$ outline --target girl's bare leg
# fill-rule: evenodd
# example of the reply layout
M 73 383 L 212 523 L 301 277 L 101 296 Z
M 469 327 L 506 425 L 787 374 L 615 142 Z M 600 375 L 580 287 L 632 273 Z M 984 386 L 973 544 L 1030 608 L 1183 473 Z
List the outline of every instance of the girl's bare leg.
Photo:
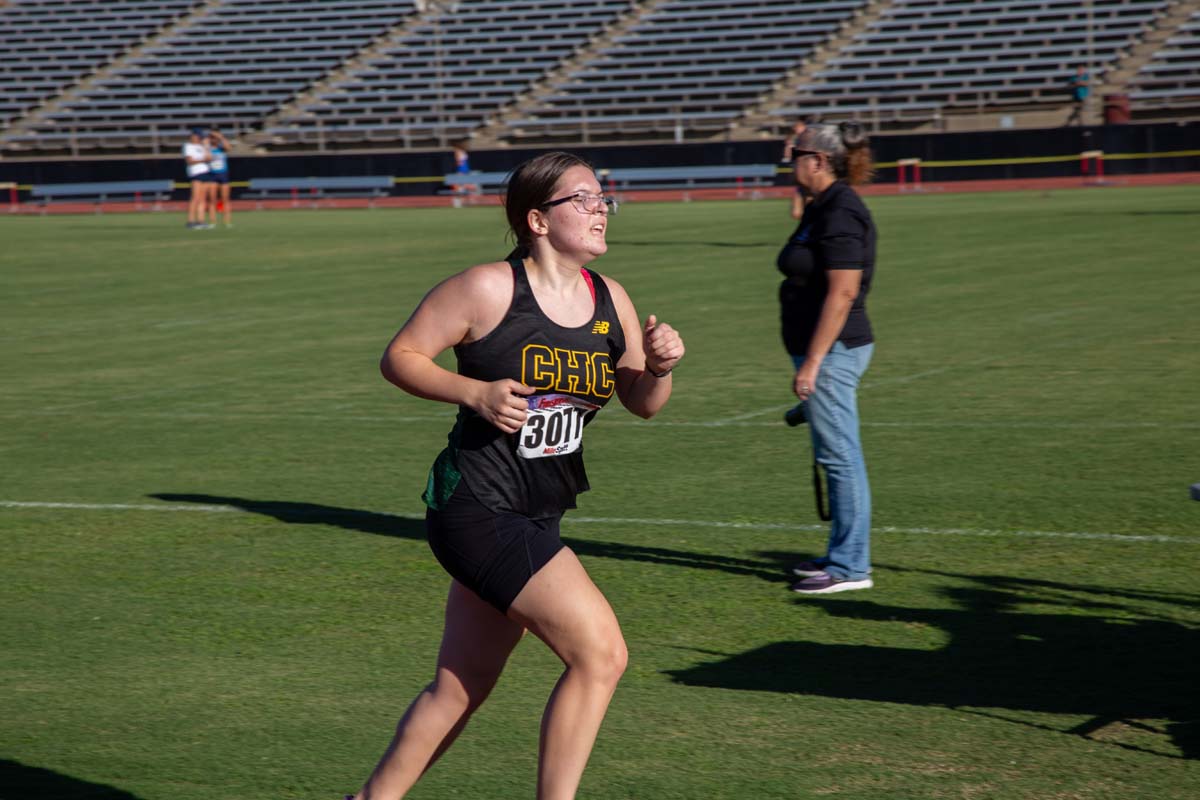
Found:
M 203 184 L 198 181 L 191 181 L 191 192 L 188 209 L 188 224 L 194 224 L 202 222 L 203 195 L 204 189 Z
M 216 209 L 218 193 L 218 184 L 214 181 L 210 181 L 205 183 L 207 190 L 206 205 L 208 213 L 208 224 L 215 227 L 217 220 L 217 214 Z
M 614 613 L 573 552 L 565 547 L 528 582 L 509 609 L 509 616 L 543 640 L 561 658 L 566 667 L 549 700 L 542 720 L 537 800 L 569 800 L 574 797 L 604 715 L 627 662 L 627 649 Z
M 392 742 L 355 800 L 396 800 L 404 796 L 417 780 L 448 748 L 495 685 L 509 655 L 524 633 L 524 627 L 500 613 L 458 582 L 453 581 L 447 601 L 444 632 L 434 681 L 416 698 L 398 724 Z

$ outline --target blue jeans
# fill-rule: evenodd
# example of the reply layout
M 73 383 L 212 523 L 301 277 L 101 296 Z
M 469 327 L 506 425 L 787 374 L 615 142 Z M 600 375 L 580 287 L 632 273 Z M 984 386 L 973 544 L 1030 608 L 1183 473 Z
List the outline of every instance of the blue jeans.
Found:
M 827 478 L 831 527 L 826 557 L 816 560 L 834 577 L 856 580 L 868 577 L 870 570 L 871 497 L 860 437 L 856 394 L 859 383 L 871 360 L 875 344 L 849 348 L 837 341 L 821 364 L 814 392 L 804 404 L 816 459 L 823 467 Z M 792 356 L 797 370 L 805 362 L 805 356 Z

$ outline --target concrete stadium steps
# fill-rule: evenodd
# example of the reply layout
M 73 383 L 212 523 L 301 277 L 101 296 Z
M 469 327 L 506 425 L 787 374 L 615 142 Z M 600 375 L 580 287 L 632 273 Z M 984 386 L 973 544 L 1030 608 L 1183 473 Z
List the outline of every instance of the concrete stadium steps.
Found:
M 76 62 L 77 73 L 57 84 L 45 83 L 46 89 L 39 99 L 21 109 L 17 115 L 6 120 L 0 117 L 0 149 L 19 152 L 23 148 L 19 141 L 37 126 L 45 123 L 47 115 L 54 113 L 86 91 L 90 86 L 112 74 L 123 64 L 164 35 L 181 26 L 196 12 L 212 4 L 217 0 L 192 0 L 186 3 L 164 4 L 155 7 L 139 6 L 128 3 L 107 3 L 96 12 L 98 20 L 120 16 L 136 20 L 140 25 L 124 23 L 119 26 L 120 33 L 107 50 L 93 59 Z M 16 16 L 19 12 L 26 15 L 23 21 L 27 23 L 43 10 L 38 2 L 0 7 L 0 35 L 5 41 L 11 55 L 17 55 L 16 43 L 23 27 Z M 72 54 L 79 45 L 90 45 L 93 40 L 89 37 L 72 46 L 64 38 L 58 51 L 39 49 L 39 54 L 56 59 Z M 20 76 L 0 62 L 0 86 L 11 90 L 21 84 Z M 86 36 L 90 30 L 85 19 L 72 29 L 72 33 Z M 44 9 L 48 21 L 63 21 L 51 5 Z M 90 10 L 82 2 L 74 9 L 85 16 Z
M 825 69 L 828 61 L 834 57 L 872 22 L 877 19 L 888 4 L 888 0 L 870 0 L 841 26 L 837 33 L 822 45 L 815 47 L 810 57 L 798 65 L 778 87 L 758 105 L 747 110 L 732 133 L 737 138 L 779 138 L 785 136 L 791 129 L 795 121 L 790 115 L 776 113 L 801 92 L 802 88 L 812 82 L 815 74 Z
M 1071 106 L 1067 82 L 1075 64 L 1091 61 L 1094 76 L 1103 76 L 1169 8 L 1169 0 L 1104 0 L 1093 5 L 1089 21 L 1081 18 L 1076 0 L 981 0 L 968 4 L 939 0 L 893 0 L 822 69 L 812 71 L 814 80 L 802 88 L 787 109 L 794 116 L 821 116 L 829 118 L 850 114 L 880 119 L 890 128 L 946 127 L 969 117 L 971 126 L 982 119 L 1030 120 L 1030 124 L 1044 124 L 1044 111 L 1055 117 Z
M 272 144 L 285 144 L 281 137 L 266 132 L 272 128 L 283 125 L 286 118 L 301 117 L 306 115 L 305 107 L 314 102 L 322 95 L 336 90 L 337 83 L 352 79 L 354 73 L 364 67 L 370 59 L 378 57 L 382 50 L 397 43 L 400 39 L 411 34 L 414 28 L 423 23 L 430 11 L 426 9 L 403 20 L 347 61 L 302 92 L 276 111 L 262 120 L 255 130 L 248 132 L 244 138 L 245 146 L 259 150 L 269 149 Z
M 1195 117 L 1200 109 L 1200 2 L 1178 2 L 1147 37 L 1145 52 L 1133 52 L 1128 62 L 1120 65 L 1120 76 L 1123 84 L 1122 91 L 1129 93 L 1133 118 L 1139 121 L 1173 119 Z M 1161 95 L 1150 97 L 1149 92 L 1166 92 Z
M 508 120 L 508 139 L 512 144 L 578 140 L 599 141 L 727 139 L 747 109 L 760 103 L 790 73 L 868 0 L 667 0 L 632 22 L 627 33 L 613 37 L 614 46 L 596 50 L 594 58 L 582 68 L 571 72 L 537 101 L 524 104 L 522 117 Z
M 597 57 L 598 53 L 611 46 L 616 38 L 626 34 L 645 16 L 664 4 L 668 0 L 646 0 L 634 4 L 628 13 L 622 16 L 571 58 L 565 61 L 557 68 L 547 73 L 527 91 L 499 110 L 485 126 L 475 131 L 472 137 L 472 144 L 476 146 L 493 146 L 510 140 L 510 123 L 527 115 L 528 109 L 534 107 L 556 90 L 557 85 L 573 71 Z
M 466 139 L 545 75 L 572 57 L 594 37 L 629 10 L 628 0 L 464 0 L 448 3 L 430 1 L 426 13 L 408 36 L 399 36 L 374 57 L 301 109 L 302 115 L 282 116 L 279 124 L 263 132 L 292 143 L 306 139 L 311 146 L 315 132 L 333 147 L 344 148 L 392 140 L 406 147 L 442 147 L 452 140 Z
M 110 66 L 108 70 L 27 125 L 25 133 L 8 141 L 43 151 L 97 149 L 151 150 L 178 147 L 192 124 L 218 124 L 234 135 L 261 122 L 282 104 L 354 53 L 377 33 L 388 28 L 388 20 L 405 17 L 412 9 L 384 0 L 213 0 L 194 9 L 187 17 Z M 240 87 L 239 75 L 253 73 L 288 75 L 287 81 L 265 80 L 254 86 Z

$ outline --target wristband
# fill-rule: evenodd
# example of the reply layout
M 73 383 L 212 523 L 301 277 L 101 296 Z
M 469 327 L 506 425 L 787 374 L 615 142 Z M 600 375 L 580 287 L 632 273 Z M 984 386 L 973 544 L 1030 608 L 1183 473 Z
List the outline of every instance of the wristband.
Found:
M 644 371 L 650 374 L 657 379 L 661 379 L 666 377 L 673 371 L 673 367 L 666 370 L 660 373 L 656 372 L 649 368 L 648 364 L 644 366 Z

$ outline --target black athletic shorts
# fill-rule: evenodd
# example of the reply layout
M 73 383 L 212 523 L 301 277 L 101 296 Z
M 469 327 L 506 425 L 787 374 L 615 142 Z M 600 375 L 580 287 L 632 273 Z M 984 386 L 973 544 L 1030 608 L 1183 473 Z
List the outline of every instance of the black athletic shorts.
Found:
M 560 538 L 561 513 L 551 517 L 533 519 L 519 514 L 495 512 L 481 505 L 461 479 L 454 492 L 441 510 L 426 509 L 426 528 L 428 541 L 435 556 L 450 575 L 504 614 L 530 578 L 555 556 L 564 546 Z

